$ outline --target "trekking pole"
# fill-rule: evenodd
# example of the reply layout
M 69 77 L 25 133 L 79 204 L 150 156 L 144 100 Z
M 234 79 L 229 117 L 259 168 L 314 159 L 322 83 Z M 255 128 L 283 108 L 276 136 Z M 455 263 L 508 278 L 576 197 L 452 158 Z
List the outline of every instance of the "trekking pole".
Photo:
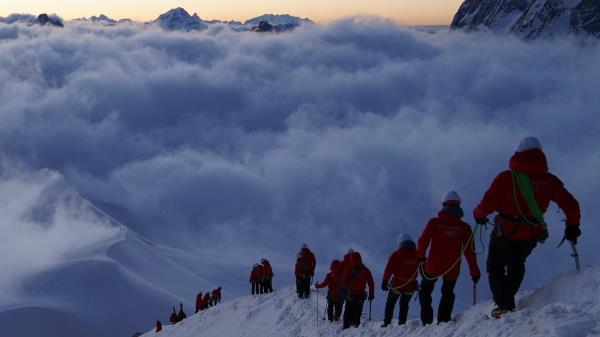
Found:
M 477 303 L 477 286 L 475 282 L 473 282 L 473 305 L 474 307 Z
M 372 317 L 372 301 L 370 298 L 369 303 L 369 315 L 368 320 L 371 321 Z
M 317 287 L 316 291 L 317 295 L 316 294 L 316 299 L 317 305 L 316 303 L 317 315 L 317 322 L 316 324 L 318 328 L 319 324 L 319 294 L 319 290 Z

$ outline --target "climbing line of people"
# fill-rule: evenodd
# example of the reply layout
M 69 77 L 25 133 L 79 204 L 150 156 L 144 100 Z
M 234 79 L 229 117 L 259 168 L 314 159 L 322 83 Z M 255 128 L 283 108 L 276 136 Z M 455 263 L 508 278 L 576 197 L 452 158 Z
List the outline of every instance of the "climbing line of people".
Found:
M 270 262 L 266 259 L 262 258 L 260 263 L 255 263 L 252 269 L 249 280 L 252 289 L 251 291 L 252 295 L 263 294 L 269 293 L 273 292 L 273 284 L 272 282 L 274 275 Z
M 539 141 L 532 136 L 521 141 L 509 163 L 509 169 L 500 173 L 494 180 L 473 212 L 476 224 L 473 230 L 463 219 L 464 215 L 459 194 L 454 191 L 447 192 L 442 199 L 442 207 L 437 216 L 428 221 L 416 244 L 409 234 L 401 234 L 398 239 L 399 248 L 391 254 L 386 265 L 381 286 L 383 291 L 388 291 L 383 327 L 390 326 L 396 302 L 400 301 L 399 324 L 406 324 L 410 301 L 417 290 L 421 308 L 420 317 L 424 325 L 433 323 L 432 295 L 437 280 L 442 279 L 440 304 L 437 313 L 437 322 L 447 322 L 451 320 L 455 299 L 454 291 L 460 272 L 462 256 L 466 258 L 474 288 L 481 276 L 476 255 L 485 251 L 476 252 L 475 239 L 478 231 L 483 244 L 483 228 L 490 223 L 487 217 L 495 211 L 486 264 L 490 288 L 497 307 L 492 310 L 491 316 L 498 318 L 516 308 L 515 297 L 525 276 L 525 261 L 538 243 L 544 243 L 548 237 L 547 225 L 543 216 L 552 200 L 566 213 L 564 239 L 575 245 L 581 233 L 579 204 L 558 178 L 549 172 L 546 158 Z M 330 271 L 322 282 L 314 284 L 317 289 L 328 287 L 327 302 L 327 316 L 331 322 L 339 320 L 344 309 L 344 328 L 359 326 L 365 300 L 373 301 L 375 294 L 371 272 L 363 263 L 359 253 L 349 250 L 343 261 L 333 260 L 330 266 Z M 310 286 L 306 287 L 307 281 L 314 275 L 316 260 L 313 253 L 304 245 L 297 259 L 296 274 L 299 298 L 310 297 Z
M 200 292 L 196 295 L 195 313 L 205 310 L 213 306 L 215 306 L 221 302 L 221 286 L 211 291 L 207 291 L 204 295 Z M 187 318 L 187 316 L 183 308 L 183 304 L 180 302 L 180 308 L 178 312 L 176 310 L 174 306 L 172 309 L 172 313 L 170 314 L 169 321 L 174 325 L 182 321 Z M 156 320 L 155 332 L 161 332 L 163 327 L 160 320 Z
M 477 261 L 477 252 L 475 248 L 476 235 L 479 231 L 479 240 L 483 243 L 483 230 L 490 222 L 487 217 L 494 212 L 486 265 L 489 284 L 496 307 L 490 315 L 497 318 L 516 309 L 515 297 L 525 276 L 525 262 L 537 244 L 546 242 L 549 233 L 543 216 L 552 200 L 566 213 L 564 239 L 576 245 L 580 234 L 580 208 L 576 199 L 571 195 L 558 178 L 549 172 L 546 157 L 538 140 L 532 136 L 521 141 L 509 163 L 509 169 L 501 172 L 494 180 L 473 212 L 476 225 L 473 230 L 463 219 L 464 215 L 460 194 L 451 190 L 443 196 L 441 209 L 436 216 L 428 221 L 417 242 L 407 233 L 398 236 L 398 247 L 389 257 L 383 274 L 381 289 L 388 293 L 383 328 L 391 324 L 395 307 L 399 300 L 399 325 L 406 323 L 411 299 L 418 290 L 421 322 L 425 325 L 433 323 L 432 295 L 437 281 L 441 279 L 441 297 L 437 312 L 437 323 L 451 321 L 455 298 L 454 290 L 460 273 L 462 257 L 466 259 L 474 287 L 479 282 L 481 274 Z M 328 288 L 327 299 L 327 316 L 330 322 L 341 321 L 343 312 L 343 328 L 359 327 L 365 300 L 371 302 L 375 297 L 375 288 L 372 273 L 364 264 L 360 253 L 349 249 L 341 260 L 333 260 L 330 265 L 330 271 L 322 282 L 315 282 L 315 289 Z M 296 257 L 295 271 L 297 296 L 301 299 L 308 299 L 311 295 L 311 286 L 317 264 L 315 255 L 305 243 Z M 254 264 L 250 277 L 253 295 L 272 292 L 273 271 L 268 260 L 262 258 L 261 263 Z M 171 317 L 174 324 L 186 318 L 181 304 L 177 314 L 174 307 Z M 160 324 L 157 320 L 157 332 Z

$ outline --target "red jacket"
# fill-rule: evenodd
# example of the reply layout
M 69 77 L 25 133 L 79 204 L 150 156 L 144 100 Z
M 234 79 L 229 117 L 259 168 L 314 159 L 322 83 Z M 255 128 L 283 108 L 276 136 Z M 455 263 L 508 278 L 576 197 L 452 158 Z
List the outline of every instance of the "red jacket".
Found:
M 545 213 L 549 205 L 550 201 L 554 201 L 565 212 L 567 225 L 579 225 L 580 219 L 580 212 L 579 203 L 566 189 L 561 181 L 555 176 L 548 172 L 548 167 L 546 157 L 542 151 L 536 149 L 528 151 L 515 153 L 510 161 L 509 168 L 529 175 L 534 191 L 535 198 L 540 209 Z M 514 195 L 511 170 L 499 173 L 473 213 L 476 218 L 483 218 L 494 212 L 514 217 L 520 215 Z M 525 240 L 537 240 L 542 231 L 542 227 L 538 225 L 531 226 L 526 223 L 515 222 L 499 216 L 494 220 L 499 226 L 495 228 L 512 239 Z M 517 185 L 517 197 L 519 206 L 525 217 L 532 218 L 533 216 Z
M 196 299 L 196 301 L 195 306 L 196 312 L 201 309 L 203 302 L 203 297 L 202 293 L 198 293 Z
M 157 333 L 161 331 L 162 331 L 162 323 L 160 321 L 156 321 L 156 328 L 155 332 Z
M 210 293 L 208 292 L 206 292 L 203 298 L 202 304 L 206 306 L 210 304 L 211 298 Z
M 351 265 L 345 272 L 342 281 L 350 295 L 359 295 L 364 293 L 367 285 L 369 288 L 369 298 L 374 298 L 375 294 L 374 281 L 370 271 L 362 262 L 362 257 L 357 251 L 351 254 L 350 261 Z
M 263 269 L 263 274 L 264 278 L 271 278 L 274 276 L 272 268 L 269 261 L 265 261 L 262 263 Z
M 341 262 L 337 260 L 333 260 L 330 266 L 330 273 L 327 274 L 326 277 L 322 283 L 317 283 L 316 286 L 317 289 L 328 287 L 328 296 L 330 300 L 335 301 L 339 300 L 342 293 L 342 281 L 337 272 Z
M 344 255 L 343 259 L 338 267 L 337 272 L 336 272 L 340 278 L 344 278 L 343 277 L 347 269 L 350 268 L 350 257 L 352 253 L 348 253 Z
M 301 276 L 306 274 L 313 275 L 316 267 L 316 259 L 314 254 L 307 247 L 301 250 L 297 260 L 295 267 L 295 276 Z
M 212 299 L 215 300 L 220 301 L 221 299 L 221 289 L 219 288 L 213 290 L 211 296 L 212 294 Z
M 253 268 L 253 269 L 251 273 L 249 282 L 252 283 L 256 283 L 262 281 L 262 280 L 264 277 L 264 268 L 262 265 L 258 265 L 260 266 Z
M 399 249 L 390 255 L 384 272 L 383 279 L 386 280 L 391 280 L 390 288 L 393 288 L 398 291 L 413 293 L 417 288 L 417 280 L 419 263 L 416 250 L 413 245 L 411 248 L 405 247 Z
M 478 267 L 472 239 L 472 231 L 469 225 L 462 221 L 458 216 L 442 212 L 438 212 L 438 217 L 430 220 L 426 226 L 418 241 L 417 256 L 424 257 L 430 245 L 429 254 L 424 268 L 427 274 L 431 277 L 438 277 L 445 273 L 444 279 L 453 280 L 458 278 L 460 271 L 460 267 L 463 249 L 470 269 L 470 273 L 472 277 L 480 277 L 480 271 Z M 456 263 L 455 267 L 450 270 L 449 269 Z

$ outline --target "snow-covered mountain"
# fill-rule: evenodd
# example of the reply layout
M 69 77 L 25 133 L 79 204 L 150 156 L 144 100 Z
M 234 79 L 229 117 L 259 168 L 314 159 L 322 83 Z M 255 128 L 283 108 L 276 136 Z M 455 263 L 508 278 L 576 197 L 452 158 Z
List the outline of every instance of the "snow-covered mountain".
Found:
M 248 20 L 243 24 L 250 25 L 258 25 L 262 21 L 266 21 L 273 25 L 284 25 L 289 24 L 298 26 L 304 24 L 310 24 L 314 22 L 307 18 L 304 19 L 286 14 L 278 15 L 280 14 L 265 14 Z
M 178 30 L 185 31 L 200 30 L 208 28 L 208 24 L 206 24 L 195 12 L 192 16 L 184 9 L 180 7 L 172 9 L 165 13 L 159 16 L 154 22 L 164 29 L 169 30 Z
M 98 15 L 100 16 L 93 16 L 89 18 L 89 22 L 90 21 L 94 23 L 106 24 L 110 25 L 118 23 L 117 22 L 117 20 L 112 19 L 109 17 L 103 14 Z
M 0 323 L 3 336 L 88 337 L 131 336 L 135 330 L 144 330 L 147 322 L 168 314 L 171 307 L 181 302 L 188 308 L 192 306 L 196 292 L 214 289 L 218 286 L 205 278 L 222 285 L 236 273 L 245 273 L 247 265 L 241 262 L 236 268 L 236 259 L 220 255 L 219 259 L 209 252 L 184 251 L 149 241 L 122 223 L 120 219 L 127 218 L 127 210 L 105 203 L 88 201 L 73 190 L 60 175 L 44 170 L 30 178 L 0 179 L 0 211 L 3 215 L 0 224 L 0 231 L 10 234 L 10 239 L 2 242 L 0 253 L 11 258 L 0 260 L 0 271 L 11 270 L 11 274 L 4 273 L 0 281 Z M 224 287 L 224 296 L 241 290 Z
M 263 31 L 265 30 L 257 29 L 260 26 L 261 22 L 266 22 L 272 26 L 272 31 L 278 32 L 289 31 L 294 29 L 302 25 L 309 24 L 313 24 L 314 22 L 307 18 L 304 19 L 286 14 L 281 15 L 275 14 L 267 14 L 247 20 L 243 24 L 247 26 L 253 27 L 254 30 Z
M 162 320 L 165 325 L 160 334 L 150 331 L 142 336 L 185 337 L 207 336 L 212 337 L 233 337 L 250 336 L 273 337 L 287 336 L 302 337 L 335 336 L 422 337 L 457 337 L 462 336 L 495 337 L 513 336 L 526 337 L 556 337 L 597 336 L 600 331 L 600 296 L 597 290 L 600 285 L 600 266 L 593 266 L 580 273 L 568 273 L 557 278 L 548 284 L 528 294 L 521 294 L 519 301 L 519 310 L 509 314 L 498 320 L 490 318 L 488 314 L 493 307 L 489 301 L 475 306 L 463 313 L 457 314 L 454 321 L 446 324 L 423 326 L 416 320 L 409 321 L 406 326 L 391 326 L 385 329 L 380 327 L 381 321 L 376 320 L 369 322 L 364 319 L 361 328 L 342 331 L 340 323 L 332 324 L 322 320 L 324 297 L 320 296 L 320 302 L 317 307 L 317 296 L 313 296 L 310 301 L 298 299 L 291 288 L 280 289 L 271 294 L 252 297 L 246 297 L 223 303 L 173 326 L 168 325 L 166 315 Z M 411 302 L 411 311 L 418 311 L 418 303 Z M 369 305 L 365 306 L 365 317 Z M 149 328 L 154 322 L 148 322 Z
M 541 37 L 561 35 L 572 33 L 584 33 L 600 37 L 600 1 L 594 0 L 466 0 L 460 7 L 451 24 L 451 29 L 457 29 L 472 30 L 484 27 L 496 33 L 512 33 L 530 39 Z

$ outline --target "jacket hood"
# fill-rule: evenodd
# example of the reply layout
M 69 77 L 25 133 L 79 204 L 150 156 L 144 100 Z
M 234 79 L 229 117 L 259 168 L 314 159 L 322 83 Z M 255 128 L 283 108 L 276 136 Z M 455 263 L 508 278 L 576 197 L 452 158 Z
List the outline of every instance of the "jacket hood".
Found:
M 361 266 L 363 264 L 361 255 L 357 252 L 355 252 L 351 254 L 350 258 L 351 266 L 354 268 Z
M 548 172 L 548 168 L 547 159 L 543 151 L 539 149 L 535 149 L 527 151 L 521 152 L 516 152 L 511 158 L 509 164 L 509 168 L 523 173 L 530 174 L 539 174 Z
M 332 272 L 336 272 L 341 262 L 338 260 L 333 260 L 331 263 L 330 267 L 330 271 Z

